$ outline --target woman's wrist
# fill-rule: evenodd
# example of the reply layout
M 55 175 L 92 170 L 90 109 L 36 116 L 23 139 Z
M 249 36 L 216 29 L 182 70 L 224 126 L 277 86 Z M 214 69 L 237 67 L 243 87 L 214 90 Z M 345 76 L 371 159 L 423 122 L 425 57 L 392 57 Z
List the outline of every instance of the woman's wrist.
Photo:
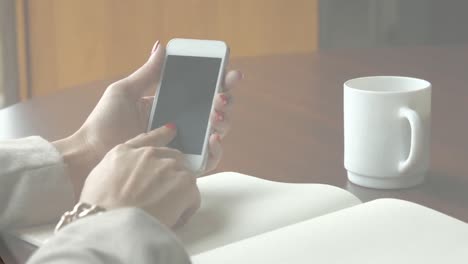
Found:
M 68 173 L 73 186 L 76 197 L 77 200 L 79 197 L 85 181 L 91 170 L 96 166 L 99 161 L 92 149 L 86 141 L 79 133 L 76 133 L 71 136 L 52 142 L 53 146 L 57 149 L 62 156 L 63 160 L 67 167 Z

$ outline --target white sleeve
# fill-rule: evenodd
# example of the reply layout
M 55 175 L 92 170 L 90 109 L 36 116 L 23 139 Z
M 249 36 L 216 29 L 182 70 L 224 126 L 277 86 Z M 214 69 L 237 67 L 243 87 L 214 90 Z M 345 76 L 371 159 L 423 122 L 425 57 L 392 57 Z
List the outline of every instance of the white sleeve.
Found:
M 57 264 L 61 263 L 74 264 L 103 264 L 107 263 L 122 264 L 126 263 L 153 264 L 163 263 L 170 264 L 190 263 L 189 257 L 173 234 L 144 211 L 134 208 L 125 208 L 83 218 L 65 227 L 41 247 L 30 259 L 28 264 Z
M 66 173 L 66 168 L 60 153 L 47 141 L 39 137 L 29 137 L 23 139 L 0 141 L 0 230 L 15 227 L 22 227 L 54 222 L 66 211 L 73 207 L 74 201 L 74 191 L 70 180 Z

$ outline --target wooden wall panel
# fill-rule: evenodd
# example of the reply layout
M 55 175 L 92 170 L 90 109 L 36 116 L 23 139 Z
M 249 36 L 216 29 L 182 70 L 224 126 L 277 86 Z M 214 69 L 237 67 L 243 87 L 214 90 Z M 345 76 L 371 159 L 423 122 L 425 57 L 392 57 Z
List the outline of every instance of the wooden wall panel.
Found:
M 25 0 L 16 0 L 15 5 L 16 3 L 16 44 L 18 75 L 18 99 L 21 100 L 27 99 L 29 94 L 29 73 L 28 54 L 27 29 L 26 25 L 27 23 L 25 15 Z
M 33 96 L 46 94 L 52 91 L 97 80 L 114 78 L 126 74 L 143 63 L 149 55 L 153 43 L 158 39 L 165 42 L 174 37 L 214 39 L 223 39 L 229 43 L 233 56 L 252 56 L 270 54 L 314 51 L 317 47 L 317 0 L 144 0 L 126 1 L 104 0 L 82 0 L 78 1 L 66 0 L 26 0 L 27 27 L 30 68 L 28 75 Z

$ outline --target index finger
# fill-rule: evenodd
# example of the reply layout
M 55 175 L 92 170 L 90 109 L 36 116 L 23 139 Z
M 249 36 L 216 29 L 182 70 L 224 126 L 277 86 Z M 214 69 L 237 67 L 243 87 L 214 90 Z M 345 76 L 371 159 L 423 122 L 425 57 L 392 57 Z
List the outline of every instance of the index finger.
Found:
M 144 134 L 140 134 L 140 135 L 127 141 L 126 144 L 127 144 L 135 148 L 148 147 L 148 146 L 157 147 L 162 147 L 166 146 L 175 138 L 176 134 L 176 128 L 174 124 L 171 123 Z
M 230 90 L 235 87 L 235 86 L 239 81 L 243 79 L 244 76 L 243 73 L 238 70 L 230 70 L 232 71 L 228 71 L 224 77 L 224 84 L 223 82 L 224 91 L 226 92 Z

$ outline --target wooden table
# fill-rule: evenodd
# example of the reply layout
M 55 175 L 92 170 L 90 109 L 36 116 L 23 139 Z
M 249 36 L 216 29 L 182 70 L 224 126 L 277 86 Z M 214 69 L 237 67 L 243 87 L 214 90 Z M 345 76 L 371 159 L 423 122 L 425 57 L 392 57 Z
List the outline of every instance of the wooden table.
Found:
M 245 83 L 235 91 L 236 101 L 232 131 L 224 142 L 225 155 L 218 171 L 235 171 L 277 181 L 327 183 L 347 189 L 365 201 L 381 197 L 394 197 L 417 202 L 468 222 L 468 46 L 448 46 L 386 49 L 325 51 L 309 54 L 233 59 L 233 67 L 242 69 L 246 76 Z M 388 191 L 368 189 L 348 183 L 343 165 L 343 142 L 342 85 L 345 80 L 364 75 L 405 75 L 428 79 L 433 85 L 432 158 L 431 169 L 425 184 L 412 189 Z M 94 84 L 67 90 L 50 96 L 21 103 L 0 111 L 0 139 L 21 137 L 37 134 L 51 140 L 65 136 L 77 129 L 100 97 L 107 82 L 98 82 Z

